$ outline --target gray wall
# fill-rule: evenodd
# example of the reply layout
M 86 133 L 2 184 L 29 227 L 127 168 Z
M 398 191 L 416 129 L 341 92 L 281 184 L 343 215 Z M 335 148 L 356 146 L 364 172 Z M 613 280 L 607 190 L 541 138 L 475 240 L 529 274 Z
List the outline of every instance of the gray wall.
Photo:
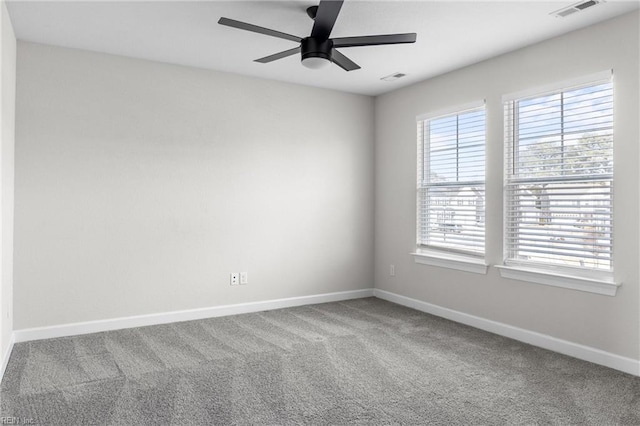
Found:
M 1 37 L 0 52 L 0 184 L 1 191 L 0 202 L 0 234 L 1 238 L 0 257 L 0 366 L 7 349 L 13 329 L 13 250 L 14 184 L 14 154 L 15 120 L 16 70 L 16 40 L 5 4 L 3 0 L 0 5 L 0 33 Z
M 379 288 L 455 310 L 597 348 L 634 359 L 639 359 L 640 307 L 638 260 L 639 174 L 639 54 L 638 11 L 630 14 L 532 46 L 378 97 L 376 103 L 375 286 Z M 415 251 L 416 211 L 416 116 L 486 98 L 487 112 L 487 212 L 486 235 L 487 259 L 494 265 L 502 262 L 502 216 L 503 124 L 502 95 L 601 71 L 614 69 L 615 93 L 615 214 L 614 257 L 616 278 L 624 283 L 614 298 L 577 291 L 502 279 L 495 268 L 490 268 L 486 276 L 415 264 L 410 252 Z M 389 277 L 389 264 L 395 264 L 396 277 Z
M 15 329 L 350 290 L 373 287 L 373 99 L 368 97 L 70 49 L 19 42 L 16 140 Z M 229 272 L 249 272 L 249 285 L 230 287 Z

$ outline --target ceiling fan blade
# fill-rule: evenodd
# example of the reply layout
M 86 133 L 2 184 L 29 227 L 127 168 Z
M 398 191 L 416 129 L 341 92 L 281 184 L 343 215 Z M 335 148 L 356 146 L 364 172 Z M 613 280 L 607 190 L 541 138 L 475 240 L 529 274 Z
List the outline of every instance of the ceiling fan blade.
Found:
M 322 0 L 319 4 L 315 19 L 314 25 L 312 30 L 311 37 L 323 40 L 328 39 L 330 35 L 339 13 L 343 3 L 343 0 Z
M 339 48 L 348 47 L 367 46 L 378 45 L 395 44 L 414 43 L 416 40 L 416 33 L 406 33 L 402 34 L 376 35 L 368 36 L 346 37 L 332 39 L 334 47 Z
M 300 53 L 300 48 L 299 46 L 295 48 L 294 48 L 284 51 L 271 55 L 261 58 L 254 60 L 254 62 L 267 63 L 280 59 L 299 53 Z
M 221 17 L 218 22 L 219 24 L 235 28 L 253 32 L 266 35 L 288 40 L 297 42 L 301 42 L 301 38 L 296 36 L 273 30 L 266 28 L 243 22 Z
M 347 57 L 335 49 L 332 49 L 332 61 L 346 71 L 350 71 L 360 69 L 361 67 L 352 61 Z

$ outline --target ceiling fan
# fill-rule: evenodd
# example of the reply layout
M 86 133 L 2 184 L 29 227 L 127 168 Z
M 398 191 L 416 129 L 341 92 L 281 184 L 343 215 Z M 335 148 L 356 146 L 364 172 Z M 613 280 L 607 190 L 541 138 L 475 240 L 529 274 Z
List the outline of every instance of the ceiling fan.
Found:
M 274 30 L 223 17 L 218 22 L 219 24 L 240 29 L 296 42 L 300 46 L 255 60 L 254 62 L 267 63 L 300 53 L 302 64 L 307 67 L 313 69 L 323 68 L 333 62 L 346 71 L 351 71 L 361 68 L 359 66 L 337 50 L 339 48 L 393 44 L 414 43 L 416 39 L 416 33 L 377 35 L 334 38 L 329 38 L 343 3 L 343 0 L 321 0 L 318 6 L 312 6 L 306 9 L 308 16 L 315 21 L 310 36 L 303 38 Z

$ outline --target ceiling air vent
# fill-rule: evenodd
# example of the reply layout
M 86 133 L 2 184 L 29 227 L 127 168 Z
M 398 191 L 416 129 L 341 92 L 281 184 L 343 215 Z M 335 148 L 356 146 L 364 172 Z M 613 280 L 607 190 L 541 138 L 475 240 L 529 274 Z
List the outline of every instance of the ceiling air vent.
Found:
M 403 77 L 407 75 L 406 74 L 398 72 L 395 73 L 381 78 L 381 80 L 386 81 L 394 81 Z
M 565 17 L 584 10 L 591 7 L 604 2 L 604 0 L 588 0 L 586 1 L 582 1 L 569 6 L 558 10 L 551 13 L 551 15 L 555 15 L 557 17 Z

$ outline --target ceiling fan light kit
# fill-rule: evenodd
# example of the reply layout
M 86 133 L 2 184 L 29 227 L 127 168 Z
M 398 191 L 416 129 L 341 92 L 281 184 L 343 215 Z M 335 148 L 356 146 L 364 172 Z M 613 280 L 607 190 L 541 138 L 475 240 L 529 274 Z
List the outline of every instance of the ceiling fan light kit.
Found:
M 334 38 L 329 38 L 343 3 L 343 0 L 322 0 L 319 5 L 307 8 L 307 14 L 314 22 L 310 37 L 304 38 L 239 21 L 223 17 L 217 22 L 222 25 L 288 40 L 299 43 L 298 47 L 257 59 L 254 62 L 267 63 L 300 53 L 302 64 L 306 67 L 312 69 L 326 68 L 329 64 L 334 63 L 346 71 L 361 69 L 358 65 L 342 54 L 336 48 L 412 43 L 416 42 L 416 33 L 411 33 L 365 36 Z
M 308 38 L 302 39 L 300 48 L 301 52 L 301 60 L 303 65 L 311 69 L 319 69 L 328 67 L 332 61 L 332 57 L 331 53 L 333 48 L 333 42 L 329 39 L 324 41 L 309 37 Z

